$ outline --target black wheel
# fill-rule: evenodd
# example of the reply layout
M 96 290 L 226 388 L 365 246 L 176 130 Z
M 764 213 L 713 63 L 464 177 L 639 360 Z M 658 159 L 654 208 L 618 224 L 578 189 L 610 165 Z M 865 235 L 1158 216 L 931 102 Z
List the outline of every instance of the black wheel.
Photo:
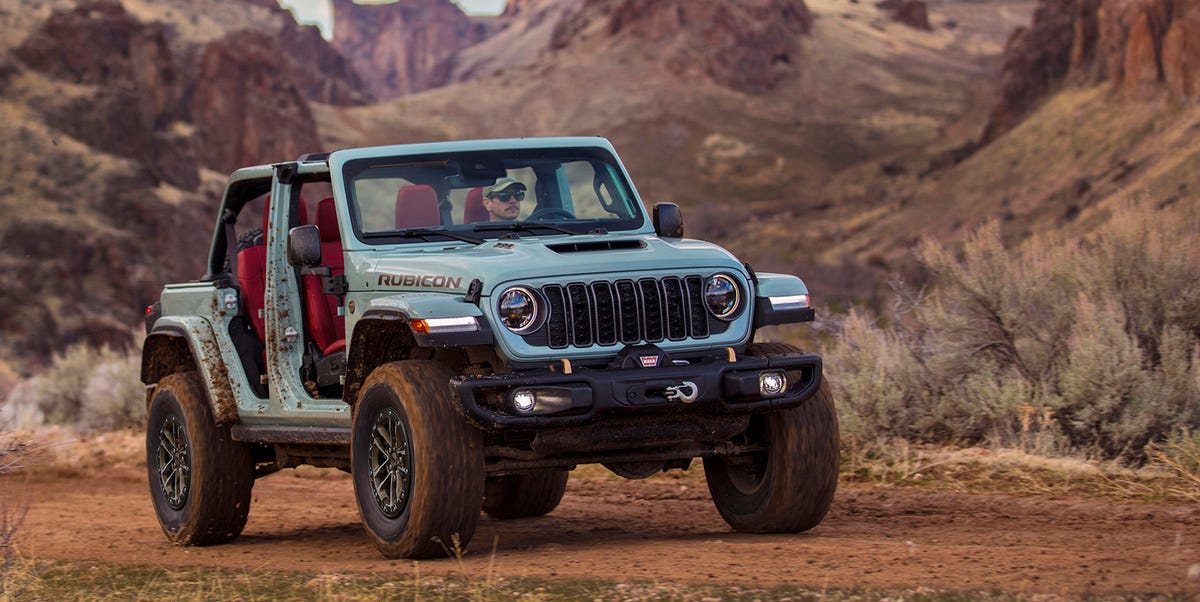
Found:
M 456 412 L 449 394 L 450 372 L 434 361 L 403 361 L 386 364 L 375 369 L 365 382 L 354 410 L 351 450 L 355 495 L 364 528 L 372 542 L 386 558 L 425 558 L 445 555 L 457 546 L 466 547 L 476 529 L 483 498 L 484 472 L 481 434 Z
M 151 495 L 158 519 L 169 540 L 180 545 L 207 545 L 227 542 L 238 536 L 246 525 L 254 480 L 254 461 L 249 445 L 232 441 L 229 425 L 215 425 L 210 403 L 199 375 L 195 372 L 170 374 L 159 382 L 149 410 L 146 441 L 148 477 Z
M 543 516 L 553 511 L 560 503 L 565 491 L 569 476 L 569 472 L 565 470 L 539 470 L 525 473 L 486 478 L 483 503 L 483 511 L 492 518 L 503 520 L 530 517 Z
M 818 525 L 824 518 L 832 502 L 837 485 L 839 468 L 839 437 L 837 416 L 827 382 L 823 382 L 818 392 L 798 408 L 752 417 L 750 429 L 738 437 L 745 443 L 763 446 L 763 451 L 734 456 L 704 458 L 704 465 L 708 487 L 715 505 L 725 521 L 736 531 L 765 533 L 806 531 Z M 795 347 L 782 344 L 760 344 L 748 346 L 747 355 L 765 355 L 799 352 Z

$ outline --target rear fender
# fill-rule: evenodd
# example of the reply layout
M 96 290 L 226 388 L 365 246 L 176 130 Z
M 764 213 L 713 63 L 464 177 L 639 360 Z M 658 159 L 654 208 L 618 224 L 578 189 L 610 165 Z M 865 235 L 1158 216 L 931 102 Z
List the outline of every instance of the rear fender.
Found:
M 141 379 L 147 386 L 147 403 L 152 398 L 156 384 L 164 377 L 173 373 L 194 370 L 198 371 L 206 387 L 217 424 L 236 422 L 238 418 L 236 399 L 230 383 L 228 368 L 223 360 L 211 324 L 203 318 L 171 316 L 158 319 L 143 345 Z

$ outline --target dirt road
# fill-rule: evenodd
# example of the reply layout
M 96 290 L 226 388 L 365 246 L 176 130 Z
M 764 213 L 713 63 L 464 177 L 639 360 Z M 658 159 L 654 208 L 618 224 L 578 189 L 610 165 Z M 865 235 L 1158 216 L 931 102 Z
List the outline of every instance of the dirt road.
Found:
M 423 561 L 421 575 L 467 571 L 482 576 L 491 562 L 499 576 L 592 577 L 617 581 L 675 582 L 831 587 L 932 588 L 1063 594 L 1134 592 L 1200 592 L 1200 583 L 1187 580 L 1187 568 L 1200 562 L 1200 507 L 1184 505 L 1128 504 L 1093 499 L 964 494 L 889 488 L 842 487 L 827 520 L 813 532 L 797 535 L 743 535 L 730 532 L 712 505 L 705 488 L 669 479 L 630 481 L 594 477 L 572 480 L 562 505 L 548 517 L 501 522 L 484 518 L 462 568 L 454 561 Z M 114 469 L 107 473 L 82 476 L 6 476 L 1 482 L 6 499 L 27 502 L 31 508 L 24 529 L 24 550 L 37 558 L 169 566 L 204 566 L 315 572 L 412 573 L 412 562 L 383 560 L 362 535 L 348 477 L 335 471 L 285 471 L 260 480 L 255 487 L 252 511 L 244 534 L 232 544 L 207 548 L 179 548 L 167 543 L 153 515 L 144 474 L 131 469 Z

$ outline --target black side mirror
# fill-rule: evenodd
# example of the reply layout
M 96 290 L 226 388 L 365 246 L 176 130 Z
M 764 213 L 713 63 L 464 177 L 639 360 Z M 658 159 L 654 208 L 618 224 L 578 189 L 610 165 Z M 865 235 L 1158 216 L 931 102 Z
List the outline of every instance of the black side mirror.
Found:
M 289 230 L 287 255 L 289 264 L 296 267 L 309 267 L 319 265 L 322 258 L 320 236 L 317 226 L 313 225 L 302 225 Z
M 682 238 L 684 234 L 683 220 L 681 211 L 676 203 L 664 203 L 654 204 L 652 211 L 652 220 L 655 232 L 659 237 L 668 238 Z

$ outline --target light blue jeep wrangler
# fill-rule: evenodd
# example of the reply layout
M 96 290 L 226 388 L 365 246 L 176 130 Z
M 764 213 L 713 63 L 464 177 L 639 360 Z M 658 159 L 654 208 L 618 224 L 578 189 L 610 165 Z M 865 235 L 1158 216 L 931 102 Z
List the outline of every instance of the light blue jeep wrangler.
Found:
M 838 475 L 838 426 L 819 357 L 782 344 L 753 342 L 760 327 L 813 320 L 807 287 L 795 276 L 757 273 L 717 245 L 683 238 L 682 214 L 673 204 L 658 204 L 649 215 L 611 145 L 602 138 L 551 138 L 434 143 L 342 150 L 233 172 L 221 204 L 205 276 L 194 282 L 167 285 L 148 313 L 142 369 L 149 407 L 147 448 L 150 488 L 157 515 L 170 541 L 198 546 L 236 538 L 246 523 L 255 478 L 303 464 L 349 471 L 366 533 L 385 557 L 435 557 L 471 540 L 481 510 L 496 519 L 540 516 L 557 507 L 574 466 L 597 462 L 626 478 L 641 478 L 700 459 L 719 514 L 738 532 L 797 532 L 819 524 L 832 501 Z

